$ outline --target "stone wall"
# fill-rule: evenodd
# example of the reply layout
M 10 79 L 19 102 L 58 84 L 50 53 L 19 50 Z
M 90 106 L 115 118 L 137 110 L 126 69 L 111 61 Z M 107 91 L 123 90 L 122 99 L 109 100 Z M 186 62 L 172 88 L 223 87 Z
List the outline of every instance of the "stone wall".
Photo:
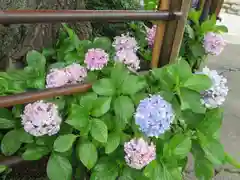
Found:
M 222 12 L 230 14 L 234 14 L 240 16 L 240 0 L 225 0 L 221 11 Z

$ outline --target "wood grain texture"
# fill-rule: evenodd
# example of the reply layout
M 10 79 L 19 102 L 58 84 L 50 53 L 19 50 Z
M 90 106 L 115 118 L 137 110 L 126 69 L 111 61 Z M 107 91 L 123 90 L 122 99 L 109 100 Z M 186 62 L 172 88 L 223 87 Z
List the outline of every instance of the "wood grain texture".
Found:
M 155 38 L 152 54 L 151 68 L 157 68 L 159 64 L 159 59 L 161 52 L 161 50 L 163 42 L 164 36 L 166 25 L 166 23 L 164 22 L 160 22 L 157 26 L 157 28 Z M 169 10 L 169 5 L 170 1 L 168 0 L 161 0 L 159 6 L 159 11 L 165 10 Z

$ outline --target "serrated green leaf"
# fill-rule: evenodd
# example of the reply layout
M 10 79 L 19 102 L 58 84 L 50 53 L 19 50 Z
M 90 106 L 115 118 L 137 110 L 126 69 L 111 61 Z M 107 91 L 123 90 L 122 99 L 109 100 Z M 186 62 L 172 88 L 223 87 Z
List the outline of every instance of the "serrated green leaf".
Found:
M 68 134 L 60 136 L 55 140 L 54 145 L 53 147 L 54 151 L 61 152 L 65 152 L 71 149 L 77 137 L 75 135 L 71 134 Z
M 47 174 L 49 179 L 52 180 L 71 180 L 72 178 L 72 167 L 69 161 L 66 157 L 61 156 L 55 153 L 53 153 L 50 157 L 48 161 L 47 168 Z
M 114 67 L 113 69 L 112 67 L 111 74 L 111 79 L 114 84 L 115 87 L 118 88 L 122 85 L 123 81 L 125 80 L 128 75 L 129 74 L 127 70 L 122 63 L 116 63 Z
M 225 159 L 225 154 L 224 149 L 221 143 L 217 140 L 212 138 L 213 137 L 206 136 L 203 134 L 199 132 L 197 132 L 198 140 L 199 138 L 200 145 L 203 150 L 205 154 L 205 157 L 212 163 L 217 166 L 222 165 L 224 163 Z
M 17 130 L 14 130 L 7 132 L 3 138 L 1 142 L 1 150 L 4 155 L 9 156 L 13 155 L 21 146 L 22 143 L 19 138 L 18 134 L 19 134 Z
M 0 118 L 0 129 L 11 129 L 15 127 L 15 121 L 8 119 L 4 118 Z
M 107 142 L 108 136 L 108 132 L 106 124 L 102 121 L 98 119 L 92 119 L 92 123 L 91 132 L 92 137 L 98 141 L 103 143 Z
M 132 101 L 129 97 L 125 96 L 119 96 L 116 100 L 115 98 L 114 105 L 114 111 L 117 116 L 121 119 L 126 122 L 128 122 L 128 121 L 133 115 L 134 111 L 135 111 L 133 102 Z
M 99 160 L 99 161 L 94 168 L 94 170 L 91 176 L 90 180 L 102 180 L 100 179 L 109 180 L 116 180 L 118 176 L 118 171 L 119 171 L 117 163 L 108 158 L 103 158 Z
M 67 120 L 66 119 L 66 123 L 70 125 L 76 129 L 78 129 L 78 130 L 87 126 L 89 121 L 89 116 L 88 111 L 85 107 L 79 106 L 75 104 L 74 103 L 71 107 L 70 114 Z
M 212 109 L 207 111 L 205 115 L 205 117 L 197 127 L 197 129 L 203 133 L 203 134 L 207 135 L 212 136 L 221 128 L 223 117 L 223 110 L 220 108 L 215 108 L 217 109 Z
M 115 91 L 115 88 L 113 84 L 112 83 L 111 79 L 110 79 L 105 78 L 101 79 L 95 83 L 94 82 L 92 89 L 93 87 L 93 91 L 99 95 L 107 96 L 111 96 L 114 95 Z
M 191 109 L 193 112 L 198 113 L 205 113 L 206 109 L 204 107 L 201 102 L 201 96 L 198 92 L 185 88 L 180 88 L 181 107 L 183 111 L 184 110 Z
M 204 91 L 205 90 L 209 89 L 212 85 L 212 81 L 211 80 L 208 76 L 199 74 L 195 74 L 191 76 L 183 85 L 183 87 L 199 92 L 199 93 Z
M 121 90 L 122 94 L 127 95 L 133 95 L 145 88 L 146 86 L 147 85 L 145 80 L 144 79 L 140 79 L 138 76 L 132 75 L 128 75 L 124 80 L 122 86 L 121 85 Z
M 93 104 L 93 108 L 91 114 L 92 116 L 96 117 L 100 117 L 109 111 L 111 106 L 111 102 L 112 98 L 108 97 L 100 97 L 94 101 Z
M 112 153 L 116 148 L 117 150 L 118 145 L 119 147 L 120 141 L 120 135 L 116 133 L 113 133 L 109 134 L 106 146 L 105 145 L 105 150 L 106 154 Z
M 186 158 L 189 153 L 191 149 L 191 138 L 189 136 L 182 134 L 178 134 L 174 136 L 173 135 L 173 139 L 172 137 L 169 142 L 164 145 L 164 156 L 167 158 L 175 158 L 182 159 Z
M 80 144 L 78 151 L 78 155 L 81 161 L 84 165 L 86 167 L 89 169 L 93 168 L 97 161 L 98 157 L 97 149 L 96 149 L 95 145 L 89 142 L 84 142 L 86 143 Z
M 154 160 L 155 161 L 152 161 L 149 165 L 148 164 L 144 170 L 144 175 L 150 179 L 153 180 L 173 180 L 171 176 L 171 172 L 169 172 L 165 165 Z
M 93 106 L 93 101 L 94 101 L 98 98 L 96 93 L 92 92 L 90 92 L 85 94 L 84 94 L 79 97 L 79 102 L 81 106 L 86 107 L 89 111 Z

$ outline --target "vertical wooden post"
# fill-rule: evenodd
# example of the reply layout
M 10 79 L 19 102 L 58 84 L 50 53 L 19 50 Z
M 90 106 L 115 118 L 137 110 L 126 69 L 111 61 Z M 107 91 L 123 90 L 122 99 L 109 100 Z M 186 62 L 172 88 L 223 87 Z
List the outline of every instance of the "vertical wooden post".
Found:
M 163 39 L 165 30 L 166 23 L 164 22 L 160 22 L 157 26 L 157 28 L 155 38 L 153 49 L 152 55 L 151 68 L 155 68 L 158 67 L 159 61 L 159 56 L 161 53 L 161 48 L 163 43 Z M 160 10 L 168 10 L 169 8 L 169 0 L 160 0 L 159 9 Z
M 175 60 L 178 55 L 180 46 L 182 42 L 183 35 L 185 26 L 185 24 L 187 21 L 187 17 L 188 11 L 190 8 L 191 0 L 181 0 L 175 1 L 177 0 L 172 0 L 169 8 L 170 12 L 175 11 L 180 11 L 180 10 L 184 13 L 184 17 L 183 15 L 180 20 L 176 20 L 167 22 L 166 27 L 167 31 L 165 31 L 163 44 L 161 50 L 159 66 L 163 66 L 167 64 L 171 61 L 172 62 Z
M 183 41 L 183 37 L 186 23 L 187 23 L 188 14 L 191 4 L 191 0 L 183 0 L 181 10 L 182 13 L 183 11 L 183 14 L 180 20 L 178 20 L 177 25 L 177 27 L 175 31 L 175 35 L 172 47 L 172 50 L 170 56 L 170 63 L 174 62 L 178 55 L 180 50 L 182 41 Z

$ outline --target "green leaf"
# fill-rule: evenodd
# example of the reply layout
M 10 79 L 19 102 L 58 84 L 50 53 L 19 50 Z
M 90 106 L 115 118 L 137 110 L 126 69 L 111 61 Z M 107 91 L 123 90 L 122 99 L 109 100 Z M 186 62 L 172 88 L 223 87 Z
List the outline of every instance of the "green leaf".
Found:
M 99 160 L 99 161 L 94 168 L 94 170 L 91 176 L 90 180 L 103 180 L 101 179 L 108 180 L 116 180 L 118 176 L 118 174 L 119 168 L 117 163 L 109 158 L 107 158 L 103 157 L 103 158 Z
M 105 150 L 106 154 L 112 153 L 115 149 L 116 150 L 120 143 L 120 135 L 116 133 L 113 133 L 109 134 L 106 146 L 105 145 Z
M 110 50 L 112 46 L 112 44 L 111 40 L 107 37 L 98 37 L 94 39 L 93 44 L 93 48 L 100 48 L 104 50 Z
M 188 62 L 182 58 L 179 58 L 177 63 L 176 70 L 177 68 L 176 72 L 177 70 L 177 76 L 179 76 L 179 80 L 181 84 L 182 83 L 184 82 L 192 76 L 192 70 Z M 176 76 L 175 78 L 177 78 Z
M 191 109 L 193 112 L 198 113 L 205 113 L 205 109 L 201 102 L 201 96 L 198 92 L 185 88 L 180 88 L 181 107 L 183 111 L 184 110 Z
M 22 142 L 20 141 L 18 136 L 19 134 L 17 130 L 14 130 L 7 132 L 3 138 L 1 144 L 1 150 L 4 155 L 9 156 L 13 155 L 21 146 Z
M 80 98 L 80 102 L 79 100 L 81 106 L 85 107 L 89 110 L 92 109 L 93 105 L 93 101 L 94 101 L 98 98 L 96 93 L 92 92 L 88 92 L 90 93 L 83 94 Z
M 86 167 L 89 169 L 93 168 L 97 161 L 98 157 L 97 149 L 96 149 L 95 145 L 89 142 L 85 142 L 87 143 L 80 144 L 78 152 L 78 155 L 81 161 L 84 165 Z
M 199 57 L 203 57 L 201 56 L 205 55 L 205 51 L 203 46 L 201 45 L 203 44 L 197 43 L 193 44 L 190 46 L 190 47 L 193 54 L 195 58 Z
M 193 90 L 198 91 L 196 92 L 201 92 L 208 89 L 212 86 L 212 82 L 210 78 L 208 76 L 199 74 L 195 74 L 187 80 L 183 85 L 183 87 Z
M 76 129 L 78 129 L 78 130 L 87 126 L 89 121 L 89 116 L 88 111 L 85 107 L 79 106 L 75 104 L 74 104 L 71 106 L 70 115 L 66 121 L 66 123 L 70 125 Z
M 18 130 L 18 136 L 19 140 L 23 143 L 33 143 L 34 141 L 33 136 L 28 133 L 22 128 Z
M 15 121 L 8 119 L 4 118 L 0 118 L 0 129 L 11 129 L 15 127 Z
M 208 136 L 212 136 L 221 128 L 223 117 L 223 110 L 220 108 L 215 108 L 217 109 L 212 109 L 208 110 L 203 121 L 201 121 L 201 122 L 197 128 L 200 131 L 204 134 Z
M 212 163 L 206 158 L 205 157 L 204 153 L 201 148 L 200 149 L 198 145 L 194 145 L 192 149 L 192 153 L 194 158 L 194 166 L 195 174 L 198 179 L 211 180 L 214 176 L 214 167 Z
M 142 90 L 147 85 L 145 80 L 144 79 L 140 79 L 138 76 L 132 75 L 128 75 L 124 80 L 123 85 L 122 83 L 121 90 L 122 94 L 127 95 L 133 95 Z
M 133 116 L 135 109 L 134 110 L 134 105 L 132 101 L 129 97 L 125 96 L 119 96 L 116 100 L 115 98 L 114 105 L 114 111 L 117 116 L 121 119 L 126 122 L 128 122 L 129 119 Z
M 116 63 L 114 67 L 113 69 L 112 67 L 111 75 L 111 79 L 114 84 L 115 87 L 118 88 L 122 85 L 123 81 L 125 80 L 128 75 L 128 70 L 124 67 L 123 63 Z
M 150 179 L 153 180 L 173 180 L 171 174 L 168 170 L 165 165 L 156 161 L 152 161 L 149 165 L 148 164 L 144 170 L 144 175 Z
M 64 57 L 64 61 L 69 64 L 75 63 L 76 61 L 81 59 L 82 58 L 78 55 L 77 51 L 72 51 L 67 53 L 66 53 Z
M 96 119 L 92 119 L 92 124 L 91 133 L 92 137 L 98 141 L 103 143 L 107 142 L 108 134 L 107 126 L 106 125 L 103 121 Z
M 23 154 L 22 153 L 22 158 L 25 160 L 33 161 L 36 160 L 40 160 L 43 156 L 47 155 L 50 152 L 48 148 L 43 146 L 35 146 L 27 148 Z
M 181 114 L 181 118 L 190 128 L 194 128 L 194 129 L 202 122 L 205 117 L 205 114 L 201 114 L 195 113 L 190 110 L 184 110 L 186 111 L 182 111 Z
M 135 179 L 140 180 L 149 180 L 149 178 L 145 177 L 142 172 L 132 168 L 126 167 L 123 169 L 122 175 L 119 177 L 119 180 L 137 180 Z
M 214 30 L 215 26 L 216 23 L 213 22 L 209 20 L 204 21 L 201 25 L 201 30 L 203 34 L 210 32 Z
M 49 159 L 47 166 L 47 174 L 49 179 L 52 180 L 71 180 L 72 178 L 72 167 L 68 159 L 67 158 L 54 153 L 53 153 Z
M 7 166 L 1 165 L 0 166 L 0 173 L 3 173 L 7 168 Z
M 214 28 L 219 32 L 226 33 L 228 33 L 228 28 L 226 26 L 222 25 L 218 25 Z
M 91 115 L 95 117 L 99 117 L 103 115 L 109 111 L 111 106 L 111 102 L 112 98 L 108 97 L 100 97 L 94 101 L 93 104 L 93 108 L 91 114 Z
M 195 37 L 195 33 L 192 27 L 188 24 L 186 24 L 185 27 L 188 34 L 191 39 L 194 39 Z
M 60 152 L 65 152 L 71 149 L 77 137 L 75 135 L 71 134 L 68 134 L 60 136 L 55 140 L 54 145 L 53 147 L 55 151 Z
M 15 122 L 11 112 L 12 111 L 8 111 L 10 110 L 4 108 L 0 108 L 0 129 L 10 129 L 15 127 L 16 122 Z
M 37 68 L 41 73 L 45 72 L 46 59 L 45 58 L 42 54 L 34 50 L 30 51 L 27 54 L 26 59 L 28 66 L 35 68 Z
M 115 88 L 110 79 L 104 78 L 102 79 L 101 79 L 95 83 L 94 82 L 92 89 L 93 87 L 93 91 L 99 95 L 107 96 L 111 96 L 114 95 L 115 91 Z
M 182 134 L 178 134 L 169 140 L 171 141 L 167 143 L 165 143 L 164 148 L 164 156 L 167 158 L 175 158 L 182 159 L 186 158 L 189 153 L 191 149 L 191 138 L 189 136 Z
M 222 165 L 224 163 L 225 159 L 225 154 L 224 149 L 221 143 L 217 140 L 210 137 L 207 137 L 203 134 L 199 132 L 197 133 L 198 137 L 201 147 L 203 150 L 205 154 L 205 157 L 212 163 L 217 166 Z

